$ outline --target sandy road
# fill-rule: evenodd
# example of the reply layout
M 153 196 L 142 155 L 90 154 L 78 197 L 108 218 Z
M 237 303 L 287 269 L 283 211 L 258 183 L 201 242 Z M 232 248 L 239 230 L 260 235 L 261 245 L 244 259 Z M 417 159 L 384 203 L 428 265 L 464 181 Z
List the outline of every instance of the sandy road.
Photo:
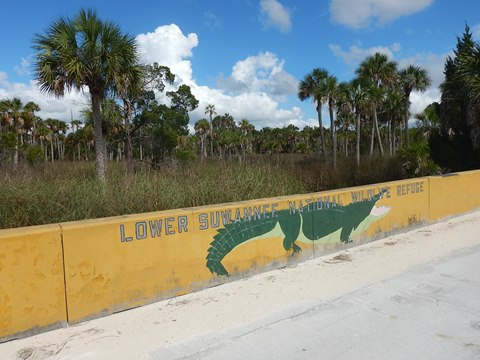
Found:
M 275 270 L 201 291 L 77 325 L 27 338 L 0 344 L 0 359 L 148 359 L 183 341 L 193 341 L 205 335 L 215 339 L 215 334 L 224 334 L 232 329 L 260 322 L 270 317 L 330 300 L 370 284 L 388 279 L 395 275 L 447 255 L 453 252 L 480 244 L 480 211 L 471 213 L 343 251 L 339 253 L 313 259 L 289 268 Z

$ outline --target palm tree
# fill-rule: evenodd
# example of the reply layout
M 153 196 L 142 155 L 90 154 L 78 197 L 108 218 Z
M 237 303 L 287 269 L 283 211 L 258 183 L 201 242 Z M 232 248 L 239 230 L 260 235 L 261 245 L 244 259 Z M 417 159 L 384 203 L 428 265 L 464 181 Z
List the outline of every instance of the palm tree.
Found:
M 336 169 L 337 140 L 335 124 L 334 119 L 334 110 L 337 99 L 338 93 L 338 86 L 337 77 L 329 75 L 325 81 L 325 94 L 328 99 L 328 103 L 330 122 L 330 126 L 332 138 L 332 152 L 333 168 Z
M 403 88 L 405 101 L 405 123 L 406 143 L 407 149 L 410 143 L 409 136 L 409 128 L 408 124 L 409 114 L 410 100 L 409 100 L 411 92 L 415 90 L 423 92 L 431 85 L 431 81 L 426 70 L 416 66 L 411 65 L 404 69 L 399 72 L 399 79 L 401 84 Z
M 366 78 L 370 80 L 377 89 L 391 87 L 395 82 L 397 75 L 397 63 L 389 60 L 387 55 L 379 53 L 375 53 L 374 55 L 367 57 L 364 61 L 360 63 L 359 67 L 356 71 L 360 78 Z M 381 155 L 383 155 L 383 149 L 379 132 L 377 111 L 379 106 L 379 101 L 381 101 L 379 93 L 375 92 L 375 99 L 372 104 L 373 108 L 374 125 L 378 136 Z
M 133 149 L 130 126 L 134 108 L 134 101 L 142 91 L 142 76 L 143 74 L 141 66 L 132 66 L 129 70 L 118 74 L 116 81 L 116 93 L 123 102 L 123 115 L 125 134 L 125 149 L 127 162 L 125 169 L 126 173 L 129 174 L 133 172 Z
M 329 75 L 327 70 L 318 68 L 314 68 L 312 72 L 306 75 L 299 85 L 298 96 L 301 101 L 308 99 L 312 99 L 312 101 L 316 104 L 316 108 L 318 119 L 320 131 L 320 143 L 322 154 L 324 159 L 326 159 L 326 151 L 324 135 L 323 129 L 322 112 L 321 113 L 323 103 L 326 99 L 325 88 L 325 82 Z
M 241 143 L 242 153 L 244 156 L 246 151 L 248 148 L 250 152 L 251 150 L 251 134 L 255 129 L 254 125 L 251 124 L 248 119 L 244 118 L 240 121 L 238 128 L 240 129 L 241 133 Z
M 81 120 L 73 119 L 75 120 L 71 120 L 71 123 L 73 132 L 74 132 L 78 131 L 80 127 L 83 123 Z
M 41 121 L 38 125 L 36 132 L 36 136 L 37 136 L 40 142 L 40 146 L 44 152 L 45 162 L 48 162 L 48 150 L 47 146 L 44 146 L 44 141 L 53 141 L 53 138 L 52 138 L 50 129 L 44 121 Z
M 210 125 L 210 139 L 211 153 L 211 157 L 213 157 L 213 131 L 212 120 L 213 116 L 217 114 L 215 109 L 215 105 L 211 104 L 208 104 L 205 109 L 205 114 L 207 114 L 209 115 Z
M 51 118 L 49 118 L 44 121 L 44 123 L 49 130 L 49 132 L 51 135 L 50 140 L 51 160 L 52 164 L 54 162 L 55 154 L 54 150 L 54 146 L 57 142 L 57 136 L 59 132 L 59 120 Z
M 417 127 L 424 138 L 428 140 L 433 132 L 439 130 L 440 126 L 440 115 L 439 117 L 440 110 L 440 106 L 438 102 L 433 102 L 426 107 L 421 113 L 418 113 L 414 116 L 417 121 Z
M 347 158 L 349 154 L 349 147 L 350 127 L 354 126 L 355 120 L 355 116 L 352 111 L 351 103 L 347 97 L 347 83 L 342 82 L 338 86 L 338 94 L 336 103 L 337 113 L 336 121 L 339 131 L 339 137 L 343 138 L 343 150 Z
M 35 144 L 35 140 L 36 124 L 38 120 L 37 116 L 35 116 L 35 112 L 41 111 L 40 110 L 40 106 L 35 103 L 31 101 L 24 105 L 24 118 L 25 122 L 24 126 L 27 131 L 27 133 L 30 132 L 31 138 L 31 144 L 33 145 Z
M 370 156 L 374 155 L 373 154 L 375 133 L 377 134 L 377 138 L 381 155 L 384 154 L 381 136 L 380 135 L 378 120 L 378 111 L 381 103 L 383 107 L 383 103 L 385 98 L 385 91 L 380 87 L 372 86 L 368 88 L 368 96 L 371 109 L 371 116 L 373 116 L 371 137 L 370 150 Z
M 210 123 L 205 119 L 200 119 L 195 123 L 194 128 L 197 134 L 199 135 L 201 144 L 201 157 L 204 158 L 207 156 L 205 140 L 206 140 L 206 136 L 209 134 L 210 128 Z
M 390 155 L 396 154 L 396 128 L 398 123 L 400 123 L 404 115 L 404 97 L 403 92 L 397 90 L 387 92 L 383 109 L 384 116 L 387 120 L 389 125 L 389 147 Z
M 89 90 L 93 117 L 96 158 L 96 171 L 98 179 L 102 182 L 106 182 L 106 149 L 105 140 L 102 130 L 102 120 L 100 110 L 100 105 L 107 91 L 115 91 L 115 82 L 122 73 L 127 73 L 137 64 L 137 53 L 134 37 L 123 34 L 118 26 L 110 22 L 102 21 L 93 10 L 81 10 L 73 19 L 65 18 L 60 18 L 52 24 L 45 35 L 35 34 L 34 47 L 37 52 L 34 70 L 34 77 L 38 82 L 41 90 L 58 96 L 63 96 L 65 92 L 73 88 L 81 91 L 86 86 Z
M 24 106 L 20 98 L 15 97 L 11 99 L 6 99 L 2 100 L 0 107 L 3 111 L 4 115 L 3 116 L 5 121 L 7 125 L 11 130 L 15 137 L 14 149 L 13 164 L 15 169 L 18 163 L 19 151 L 19 138 L 23 130 L 24 121 L 23 117 L 24 113 Z
M 371 87 L 371 83 L 366 79 L 355 78 L 348 83 L 343 83 L 339 86 L 340 96 L 342 99 L 342 106 L 345 108 L 349 108 L 353 114 L 355 119 L 356 141 L 356 164 L 358 168 L 360 165 L 360 154 L 361 120 L 362 115 L 365 113 L 369 105 L 369 88 Z

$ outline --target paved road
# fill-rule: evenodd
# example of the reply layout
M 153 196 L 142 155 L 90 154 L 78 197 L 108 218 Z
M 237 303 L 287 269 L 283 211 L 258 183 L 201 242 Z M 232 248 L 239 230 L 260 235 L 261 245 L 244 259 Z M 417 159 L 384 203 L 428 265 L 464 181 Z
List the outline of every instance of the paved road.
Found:
M 230 360 L 257 359 L 370 359 L 432 359 L 439 360 L 480 359 L 480 245 L 453 252 L 447 256 L 385 280 L 361 288 L 333 299 L 303 306 L 237 329 L 189 340 L 167 349 L 163 348 L 151 353 L 151 359 L 226 359 Z

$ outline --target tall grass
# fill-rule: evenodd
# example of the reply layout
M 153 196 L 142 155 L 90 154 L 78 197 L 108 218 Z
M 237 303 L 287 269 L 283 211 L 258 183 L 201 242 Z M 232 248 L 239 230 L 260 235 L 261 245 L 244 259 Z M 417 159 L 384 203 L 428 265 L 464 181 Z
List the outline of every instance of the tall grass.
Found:
M 337 171 L 333 171 L 327 164 L 312 156 L 256 156 L 247 160 L 211 161 L 182 163 L 174 162 L 161 163 L 157 169 L 151 171 L 143 170 L 126 177 L 123 164 L 110 163 L 107 186 L 103 186 L 96 181 L 94 164 L 82 162 L 46 164 L 32 166 L 24 165 L 15 171 L 0 167 L 0 228 L 9 228 L 95 218 L 221 203 L 318 191 L 400 178 L 402 174 L 394 169 L 401 167 L 391 161 L 373 161 L 364 163 L 359 170 L 347 159 L 340 161 Z

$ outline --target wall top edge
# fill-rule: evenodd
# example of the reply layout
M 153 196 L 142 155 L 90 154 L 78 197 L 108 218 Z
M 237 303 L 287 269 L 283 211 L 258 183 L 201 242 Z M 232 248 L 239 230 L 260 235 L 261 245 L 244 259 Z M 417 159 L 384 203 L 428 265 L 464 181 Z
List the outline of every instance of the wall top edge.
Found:
M 60 225 L 55 223 L 51 224 L 37 225 L 25 227 L 12 228 L 4 229 L 0 229 L 0 240 L 3 238 L 7 238 L 17 236 L 33 235 L 36 234 L 38 235 L 47 233 L 56 232 L 60 235 L 61 231 Z
M 268 198 L 264 198 L 240 201 L 199 206 L 195 207 L 156 211 L 151 212 L 123 215 L 101 218 L 80 220 L 53 224 L 39 225 L 19 228 L 7 229 L 0 229 L 0 237 L 10 236 L 17 232 L 19 233 L 28 231 L 29 234 L 37 231 L 41 232 L 53 230 L 55 228 L 74 228 L 83 226 L 116 224 L 120 222 L 133 221 L 137 219 L 153 218 L 159 216 L 166 217 L 172 215 L 187 215 L 211 209 L 218 209 L 252 205 L 252 204 L 261 203 L 288 201 L 292 199 L 306 199 L 319 196 L 357 191 L 361 189 L 381 188 L 401 184 L 415 182 L 426 181 L 430 178 L 438 178 L 468 174 L 480 174 L 480 170 L 472 170 L 468 171 L 434 176 L 405 179 L 379 183 L 369 184 L 345 188 L 327 190 L 319 192 L 287 195 Z

